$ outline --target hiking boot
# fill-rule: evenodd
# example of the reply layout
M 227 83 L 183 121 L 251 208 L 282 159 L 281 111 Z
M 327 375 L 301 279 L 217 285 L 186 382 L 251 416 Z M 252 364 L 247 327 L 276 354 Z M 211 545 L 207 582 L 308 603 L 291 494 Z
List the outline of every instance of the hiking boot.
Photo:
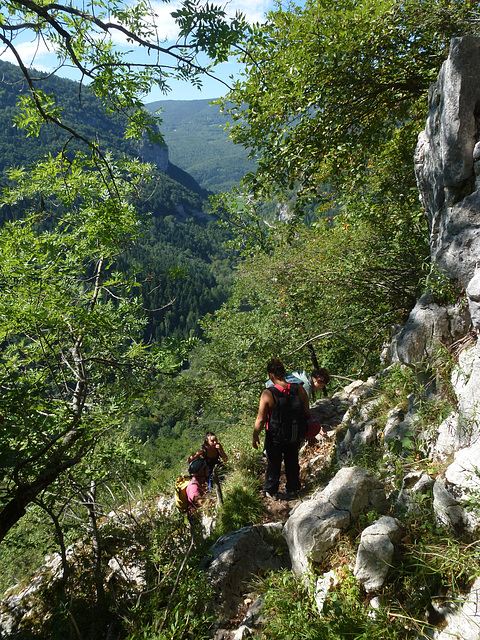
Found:
M 286 500 L 295 500 L 299 498 L 300 497 L 299 492 L 300 491 L 292 491 L 286 493 Z
M 267 491 L 264 491 L 264 497 L 267 498 L 275 500 L 277 498 L 277 494 L 272 494 Z

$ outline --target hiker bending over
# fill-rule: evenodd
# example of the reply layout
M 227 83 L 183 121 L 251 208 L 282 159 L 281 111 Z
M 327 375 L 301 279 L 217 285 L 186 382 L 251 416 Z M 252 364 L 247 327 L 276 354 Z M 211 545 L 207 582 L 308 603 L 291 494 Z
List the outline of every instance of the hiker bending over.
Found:
M 186 494 L 188 502 L 188 511 L 189 515 L 193 515 L 201 505 L 205 497 L 207 490 L 207 484 L 208 468 L 206 463 L 202 458 L 198 458 L 190 465 L 189 470 L 192 476 L 192 478 L 186 488 Z
M 315 392 L 321 392 L 324 397 L 327 397 L 328 393 L 326 387 L 330 379 L 330 375 L 327 369 L 323 368 L 315 369 L 310 375 L 301 369 L 286 373 L 285 378 L 285 382 L 301 384 L 306 392 L 309 400 L 315 400 Z M 265 384 L 266 388 L 273 386 L 273 383 L 270 378 Z
M 312 372 L 310 377 L 312 382 L 311 387 L 311 398 L 315 401 L 315 391 L 321 391 L 323 396 L 327 398 L 328 394 L 326 387 L 330 379 L 330 375 L 327 369 L 323 368 L 319 368 L 321 369 L 316 369 Z
M 308 396 L 301 384 L 287 383 L 285 379 L 285 368 L 281 359 L 275 357 L 267 364 L 267 371 L 273 384 L 261 393 L 258 412 L 253 433 L 252 446 L 257 450 L 260 443 L 260 434 L 264 426 L 266 427 L 265 442 L 265 450 L 267 458 L 267 468 L 263 488 L 266 497 L 273 497 L 278 493 L 282 459 L 285 465 L 286 485 L 287 498 L 291 496 L 300 490 L 298 453 L 300 443 L 305 434 L 307 421 L 311 416 L 309 405 Z
M 220 442 L 218 442 L 215 434 L 209 431 L 206 434 L 204 442 L 199 450 L 188 458 L 188 464 L 197 459 L 204 458 L 209 470 L 208 477 L 208 486 L 211 491 L 212 487 L 212 475 L 216 465 L 221 465 L 222 462 L 228 462 L 228 458 Z

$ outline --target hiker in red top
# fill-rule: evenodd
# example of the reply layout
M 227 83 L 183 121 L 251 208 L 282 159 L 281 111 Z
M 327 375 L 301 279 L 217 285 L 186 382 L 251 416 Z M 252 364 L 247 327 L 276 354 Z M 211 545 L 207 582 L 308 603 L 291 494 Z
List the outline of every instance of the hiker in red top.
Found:
M 252 446 L 257 450 L 260 443 L 260 433 L 266 425 L 265 448 L 267 459 L 267 468 L 263 488 L 265 497 L 274 498 L 278 492 L 282 460 L 285 466 L 287 498 L 293 497 L 300 489 L 298 454 L 300 443 L 306 431 L 307 419 L 311 418 L 308 397 L 302 385 L 285 382 L 285 368 L 281 359 L 275 357 L 267 364 L 267 371 L 274 386 L 265 389 L 261 394 L 258 412 L 253 433 Z

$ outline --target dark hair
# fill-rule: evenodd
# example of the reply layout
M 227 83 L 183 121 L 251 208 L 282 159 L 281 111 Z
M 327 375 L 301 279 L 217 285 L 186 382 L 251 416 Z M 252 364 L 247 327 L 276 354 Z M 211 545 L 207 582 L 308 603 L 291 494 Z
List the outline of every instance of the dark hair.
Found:
M 197 458 L 191 462 L 188 469 L 190 475 L 196 476 L 201 474 L 204 469 L 207 468 L 207 464 L 205 460 L 202 458 Z
M 327 369 L 325 368 L 319 368 L 321 369 L 316 369 L 311 373 L 311 377 L 314 378 L 322 378 L 325 382 L 326 385 L 328 383 L 330 379 L 330 375 Z
M 279 358 L 272 358 L 267 365 L 267 372 L 274 375 L 276 379 L 283 380 L 286 374 L 285 367 L 282 360 Z
M 325 368 L 319 368 L 312 371 L 311 376 L 312 380 L 314 378 L 316 379 L 321 378 L 325 383 L 323 390 L 323 394 L 326 398 L 328 394 L 326 386 L 330 380 L 330 376 L 329 371 Z M 315 400 L 315 391 L 312 384 L 312 399 Z
M 206 447 L 208 444 L 208 438 L 212 436 L 215 436 L 215 433 L 210 431 L 207 431 L 205 435 L 205 439 L 203 445 L 203 447 Z

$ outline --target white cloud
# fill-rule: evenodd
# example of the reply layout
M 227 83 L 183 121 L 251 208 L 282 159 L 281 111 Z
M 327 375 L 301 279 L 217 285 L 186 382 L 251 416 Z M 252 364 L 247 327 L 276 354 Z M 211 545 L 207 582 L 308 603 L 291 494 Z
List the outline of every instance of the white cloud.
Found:
M 165 3 L 161 2 L 152 2 L 152 7 L 157 16 L 156 21 L 158 38 L 162 41 L 175 41 L 178 36 L 178 27 L 174 19 L 170 14 L 181 7 L 180 2 Z
M 54 52 L 53 48 L 48 48 L 43 40 L 38 40 L 34 40 L 21 43 L 14 43 L 16 50 L 23 62 L 27 67 L 31 66 L 40 71 L 50 71 L 54 65 L 52 58 Z M 0 51 L 0 60 L 17 64 L 17 60 L 10 48 L 5 48 Z
M 244 14 L 250 23 L 261 22 L 264 20 L 264 14 L 269 10 L 273 8 L 273 4 L 272 0 L 231 0 L 228 2 L 223 2 L 216 0 L 212 0 L 215 4 L 221 6 L 225 11 L 228 17 L 234 17 L 235 13 L 239 11 Z M 174 0 L 174 2 L 167 3 L 161 2 L 152 2 L 153 11 L 157 14 L 157 31 L 159 39 L 163 41 L 175 41 L 178 35 L 178 28 L 171 13 L 180 8 L 181 4 L 178 0 Z
M 224 7 L 228 15 L 234 15 L 237 10 L 243 13 L 251 24 L 258 22 L 263 22 L 264 20 L 265 13 L 273 8 L 273 2 L 270 0 L 232 0 Z

